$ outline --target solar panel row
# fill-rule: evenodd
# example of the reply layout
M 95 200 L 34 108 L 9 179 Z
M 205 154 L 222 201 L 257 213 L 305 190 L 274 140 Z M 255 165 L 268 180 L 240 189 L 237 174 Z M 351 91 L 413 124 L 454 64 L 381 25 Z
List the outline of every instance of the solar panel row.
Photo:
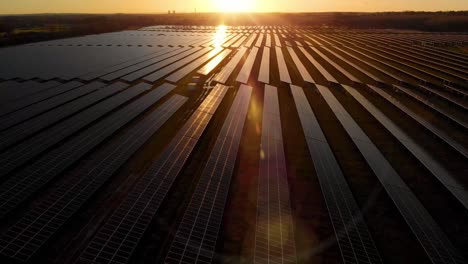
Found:
M 265 85 L 264 102 L 261 141 L 261 155 L 259 167 L 256 223 L 255 242 L 254 263 L 297 263 L 295 243 L 295 235 L 294 224 L 292 219 L 285 159 L 283 144 L 278 95 L 276 86 Z
M 237 50 L 237 52 L 232 58 L 224 67 L 219 73 L 217 73 L 213 80 L 220 83 L 226 83 L 228 79 L 236 68 L 237 66 L 243 58 L 248 49 L 244 47 L 241 47 L 241 48 Z
M 219 63 L 220 65 L 228 55 L 229 56 L 232 51 L 233 50 L 226 49 L 220 53 L 196 72 L 202 75 L 207 75 L 211 73 L 214 69 L 218 67 Z
M 136 64 L 108 74 L 100 77 L 101 80 L 111 81 L 130 74 L 131 73 L 147 68 L 156 70 L 156 67 L 161 67 L 161 65 L 168 65 L 168 63 L 191 53 L 197 50 L 193 50 L 192 48 L 187 47 L 185 48 L 181 48 L 173 50 L 169 50 L 162 54 L 152 59 Z M 158 64 L 156 63 L 163 61 L 163 62 Z
M 393 201 L 407 223 L 433 263 L 465 263 L 464 259 L 457 251 L 438 225 L 416 197 L 408 186 L 404 182 L 379 150 L 368 137 L 329 90 L 325 87 L 318 85 L 317 88 L 339 121 L 369 165 Z
M 326 80 L 327 82 L 332 83 L 338 83 L 338 81 L 313 57 L 302 47 L 299 47 L 299 49 L 304 55 L 313 65 L 320 73 Z
M 247 84 L 248 81 L 254 64 L 258 53 L 258 49 L 259 48 L 256 47 L 252 48 L 242 68 L 237 77 L 236 81 L 245 84 Z
M 293 60 L 294 63 L 299 71 L 300 74 L 304 81 L 308 82 L 309 83 L 315 83 L 314 79 L 312 77 L 309 73 L 306 68 L 301 61 L 292 47 L 287 47 L 288 50 L 290 55 Z
M 80 258 L 84 263 L 128 263 L 129 259 L 148 226 L 157 212 L 173 183 L 189 157 L 227 92 L 228 88 L 218 84 L 211 92 L 172 140 L 158 159 L 154 161 L 147 171 L 136 184 L 135 188 L 131 190 L 127 197 L 101 228 L 82 254 Z
M 211 263 L 213 258 L 218 234 L 221 224 L 222 218 L 236 159 L 245 121 L 247 115 L 252 89 L 250 86 L 241 85 L 232 106 L 221 130 L 204 169 L 181 222 L 178 227 L 177 231 L 164 263 Z
M 264 47 L 262 55 L 262 59 L 261 61 L 258 79 L 258 81 L 268 84 L 270 81 L 270 48 L 266 47 Z
M 370 102 L 357 91 L 354 88 L 344 85 L 344 89 L 354 98 L 375 118 L 410 152 L 449 190 L 464 206 L 464 207 L 468 209 L 468 192 L 461 182 L 459 181 L 450 173 L 425 150 L 421 147 L 408 135 L 395 124 Z
M 90 156 L 80 167 L 69 173 L 70 179 L 56 187 L 51 193 L 36 206 L 27 212 L 15 225 L 8 229 L 0 239 L 0 254 L 21 261 L 27 261 L 58 231 L 106 181 L 175 113 L 188 99 L 182 96 L 175 95 L 138 123 L 131 129 L 119 134 L 115 140 Z
M 329 213 L 344 263 L 382 263 L 379 253 L 364 221 L 359 208 L 348 184 L 328 142 L 308 101 L 301 87 L 291 85 L 291 89 L 307 143 L 308 147 Z
M 185 77 L 190 73 L 195 70 L 201 66 L 205 63 L 209 61 L 215 56 L 223 50 L 222 48 L 215 48 L 215 49 L 206 54 L 187 65 L 182 68 L 179 70 L 166 77 L 166 80 L 169 81 L 174 82 L 174 83 L 179 81 Z
M 84 85 L 92 89 L 96 89 L 103 88 L 95 92 L 94 92 L 58 107 L 34 118 L 28 120 L 0 133 L 0 150 L 32 135 L 49 126 L 90 106 L 104 99 L 125 89 L 128 86 L 122 83 L 118 83 L 104 87 L 106 85 L 98 82 L 96 83 L 91 83 L 88 85 Z M 30 107 L 25 110 L 32 108 Z M 44 102 L 50 101 L 48 100 Z
M 282 50 L 280 47 L 275 47 L 277 60 L 279 71 L 280 79 L 283 83 L 284 82 L 291 84 L 291 79 Z
M 105 84 L 97 82 L 82 86 L 69 92 L 62 95 L 51 98 L 33 105 L 0 118 L 0 130 L 4 130 L 11 127 L 40 114 L 48 111 L 66 103 L 74 100 L 80 97 L 94 92 L 105 85 Z
M 18 100 L 8 103 L 0 105 L 0 116 L 8 114 L 12 112 L 17 111 L 26 107 L 40 102 L 61 94 L 71 91 L 74 89 L 83 85 L 83 83 L 76 81 L 72 81 L 55 87 L 33 95 L 28 96 Z
M 154 82 L 173 72 L 203 55 L 214 50 L 208 46 L 207 48 L 197 49 L 197 51 L 188 56 L 184 56 L 179 58 L 175 58 L 169 61 L 163 62 L 162 69 L 160 64 L 151 68 L 151 71 L 142 68 L 144 75 L 140 73 L 136 75 L 128 75 L 132 77 L 130 78 L 127 76 L 122 79 L 129 81 L 130 80 L 136 80 L 149 73 L 157 69 L 158 70 L 142 78 L 150 82 Z
M 158 72 L 163 73 L 170 70 L 175 70 L 173 64 L 178 62 L 179 60 L 184 59 L 181 61 L 189 61 L 207 52 L 210 48 L 201 49 L 203 48 L 192 48 L 157 63 L 141 69 L 128 74 L 120 78 L 130 82 L 135 81 L 150 73 L 157 74 Z
M 99 122 L 89 127 L 74 137 L 42 156 L 37 160 L 31 163 L 0 185 L 0 217 L 4 217 L 5 215 L 19 204 L 62 172 L 97 146 L 102 142 L 157 102 L 173 90 L 175 86 L 168 84 L 164 84 L 156 89 L 151 91 L 143 96 L 105 118 Z M 150 85 L 141 83 L 136 88 L 150 89 Z M 106 105 L 105 103 L 97 105 Z

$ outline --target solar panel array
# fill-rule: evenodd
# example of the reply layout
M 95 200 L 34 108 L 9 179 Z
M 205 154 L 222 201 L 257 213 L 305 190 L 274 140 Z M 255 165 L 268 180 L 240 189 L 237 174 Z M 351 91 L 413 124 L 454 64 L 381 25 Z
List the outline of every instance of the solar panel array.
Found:
M 281 123 L 277 88 L 273 86 L 265 85 L 262 129 L 261 144 L 261 155 L 259 167 L 258 185 L 257 210 L 255 240 L 255 252 L 254 263 L 297 263 L 295 243 L 295 232 L 291 212 L 288 181 L 287 177 L 285 156 L 283 148 L 282 128 Z
M 211 263 L 213 258 L 218 234 L 220 227 L 234 167 L 246 117 L 252 91 L 252 87 L 241 85 L 227 117 L 226 118 L 197 185 L 183 216 L 182 220 L 178 227 L 174 238 L 164 263 Z
M 154 162 L 120 206 L 100 229 L 81 256 L 82 262 L 117 263 L 127 263 L 137 245 L 172 185 L 216 111 L 227 91 L 226 87 L 218 85 L 203 102 L 177 134 L 158 159 Z
M 66 182 L 59 186 L 45 199 L 5 233 L 0 239 L 1 243 L 0 253 L 22 261 L 28 260 L 40 247 L 44 245 L 47 241 L 104 183 L 117 169 L 161 127 L 188 99 L 177 95 L 166 102 L 140 122 L 132 129 L 121 135 L 115 140 L 116 144 L 108 145 L 87 159 L 85 163 L 78 169 L 72 172 L 72 180 Z
M 395 252 L 421 249 L 415 255 L 422 262 L 445 263 L 465 263 L 465 211 L 468 207 L 467 181 L 468 133 L 468 55 L 459 48 L 468 43 L 468 35 L 460 33 L 436 33 L 320 28 L 276 25 L 234 26 L 225 27 L 164 25 L 126 31 L 33 43 L 0 49 L 0 157 L 0 262 L 39 263 L 126 263 L 158 259 L 167 263 L 209 263 L 221 260 L 235 251 L 243 261 L 263 263 L 308 263 L 317 257 L 331 263 L 392 263 L 399 256 L 385 257 Z M 383 227 L 374 221 L 380 218 L 362 202 L 361 188 L 374 179 L 400 214 L 385 216 L 390 225 L 396 223 L 397 235 L 410 230 L 419 243 L 388 240 Z M 190 203 L 174 209 L 182 219 L 165 219 L 173 190 L 180 191 L 175 179 L 193 176 L 188 165 L 204 159 L 195 188 L 181 190 Z M 322 202 L 307 200 L 301 185 L 316 178 L 326 206 L 302 222 L 303 209 Z M 173 223 L 174 232 L 155 239 L 150 228 L 161 218 Z M 394 161 L 404 159 L 411 171 L 405 170 Z M 240 141 L 250 142 L 239 150 L 241 159 L 236 160 Z M 327 230 L 334 238 L 325 241 L 321 234 Z M 310 238 L 308 233 L 296 228 L 311 229 L 316 236 Z M 109 190 L 108 183 L 127 192 Z M 65 228 L 68 223 L 76 224 L 76 231 Z M 394 143 L 390 144 L 370 140 L 381 138 Z M 213 144 L 199 144 L 214 136 Z M 300 141 L 304 147 L 290 147 Z
M 366 160 L 373 171 L 380 181 L 419 241 L 433 263 L 463 263 L 464 259 L 457 251 L 438 225 L 429 214 L 410 189 L 403 181 L 378 149 L 327 88 L 319 85 L 318 88 L 321 94 L 357 147 Z
M 313 111 L 301 87 L 291 85 L 291 89 L 309 149 L 327 206 L 344 263 L 382 263 L 381 259 L 374 242 L 362 217 L 360 210 L 346 181 L 342 171 L 332 151 Z

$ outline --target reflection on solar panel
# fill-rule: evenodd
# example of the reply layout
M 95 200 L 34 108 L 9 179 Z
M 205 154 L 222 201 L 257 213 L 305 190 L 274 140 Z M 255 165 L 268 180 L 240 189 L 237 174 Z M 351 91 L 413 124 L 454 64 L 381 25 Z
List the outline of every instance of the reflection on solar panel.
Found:
M 243 42 L 248 38 L 244 36 L 242 37 L 229 47 L 234 48 L 239 48 Z
M 395 98 L 391 96 L 383 90 L 371 85 L 367 86 L 373 91 L 381 96 L 396 107 L 409 116 L 418 123 L 423 126 L 428 130 L 438 137 L 443 141 L 449 145 L 454 149 L 467 158 L 468 158 L 468 150 L 461 145 L 444 132 L 425 120 L 407 107 L 401 103 Z
M 49 99 L 20 110 L 0 118 L 0 130 L 4 130 L 31 118 L 49 110 L 73 100 L 81 96 L 91 93 L 104 86 L 104 83 L 98 82 L 83 86 L 63 95 L 55 97 Z
M 176 55 L 170 58 L 155 64 L 139 70 L 122 77 L 123 80 L 130 81 L 134 81 L 139 79 L 146 75 L 153 73 L 147 77 L 156 80 L 173 71 L 200 56 L 212 49 L 208 48 L 201 48 L 193 48 L 189 50 Z
M 360 81 L 356 76 L 342 67 L 338 64 L 336 63 L 326 55 L 316 48 L 315 47 L 311 47 L 311 49 L 326 61 L 330 64 L 341 73 L 349 79 L 354 82 L 359 83 Z
M 197 50 L 187 47 L 186 48 L 182 48 L 168 51 L 162 55 L 152 59 L 130 66 L 108 74 L 99 78 L 103 80 L 111 81 L 123 76 L 127 75 L 133 72 L 138 71 L 147 67 L 154 69 L 153 71 L 167 65 L 171 62 L 173 62 L 190 54 Z M 158 62 L 162 62 L 158 64 Z
M 264 34 L 259 34 L 259 36 L 256 42 L 255 47 L 259 47 L 258 48 L 262 47 L 263 40 L 264 38 Z
M 187 101 L 185 97 L 175 95 L 133 127 L 117 137 L 112 143 L 107 145 L 89 158 L 79 167 L 70 173 L 72 178 L 59 186 L 37 206 L 28 211 L 15 225 L 8 229 L 0 239 L 0 254 L 13 258 L 19 261 L 26 261 L 34 255 L 66 221 L 70 219 L 73 215 L 117 170 L 136 151 Z
M 349 135 L 356 146 L 393 201 L 407 223 L 433 263 L 466 263 L 463 258 L 456 250 L 452 244 L 431 216 L 404 182 L 378 149 L 328 89 L 325 87 L 317 85 L 318 90 L 332 110 L 339 121 Z
M 9 103 L 0 105 L 0 116 L 13 112 L 42 101 L 64 93 L 71 91 L 74 89 L 83 85 L 81 82 L 76 81 L 72 81 L 52 88 L 42 92 L 32 95 L 23 98 Z
M 222 219 L 225 205 L 227 197 L 245 121 L 247 115 L 252 89 L 250 86 L 241 85 L 232 106 L 221 130 L 194 192 L 177 231 L 164 263 L 211 263 L 215 250 L 216 242 Z
M 231 47 L 232 44 L 233 46 L 233 43 L 240 39 L 242 36 L 243 35 L 239 34 L 238 35 L 229 40 L 222 45 L 222 47 L 229 48 L 227 47 Z
M 338 82 L 322 65 L 316 61 L 316 59 L 309 54 L 303 47 L 299 47 L 299 49 L 305 56 L 314 66 L 322 75 L 328 82 L 338 83 Z
M 260 68 L 259 76 L 258 77 L 258 81 L 265 83 L 269 83 L 270 81 L 270 48 L 264 47 Z
M 183 68 L 179 70 L 167 77 L 166 76 L 166 80 L 173 82 L 177 82 L 188 75 L 190 73 L 201 66 L 201 65 L 205 63 L 211 59 L 217 54 L 223 50 L 222 48 L 217 48 L 199 58 L 191 63 L 187 65 Z
M 30 136 L 70 115 L 74 114 L 104 99 L 109 96 L 121 91 L 128 86 L 120 82 L 112 85 L 105 87 L 98 91 L 87 95 L 61 106 L 20 124 L 0 133 L 0 150 Z M 102 83 L 97 82 L 86 85 L 88 88 L 97 89 L 106 86 Z M 32 108 L 32 107 L 25 109 L 27 110 Z M 44 102 L 50 102 L 48 100 Z
M 196 72 L 202 75 L 207 75 L 211 73 L 228 55 L 233 51 L 231 50 L 225 50 L 219 54 L 215 57 L 209 62 L 204 66 Z
M 266 34 L 266 41 L 265 46 L 267 47 L 271 47 L 271 40 L 272 42 L 271 38 L 271 34 L 267 33 L 269 34 Z
M 300 74 L 304 81 L 311 83 L 315 83 L 315 82 L 305 67 L 302 63 L 292 47 L 287 47 L 288 51 L 292 58 L 294 63 L 299 71 Z
M 282 45 L 279 38 L 277 34 L 274 34 L 275 46 L 280 47 L 282 47 Z
M 277 60 L 279 70 L 280 78 L 281 81 L 291 84 L 291 79 L 288 71 L 283 53 L 281 48 L 277 47 L 275 47 Z
M 111 263 L 127 263 L 137 245 L 175 180 L 213 116 L 229 88 L 218 84 L 198 108 L 165 149 L 161 155 L 150 167 L 137 183 L 135 187 L 119 207 L 102 227 L 81 255 L 81 259 L 86 262 Z
M 155 72 L 154 72 L 147 76 L 143 77 L 143 79 L 152 82 L 154 82 L 173 72 L 203 55 L 210 51 L 213 51 L 213 49 L 209 47 L 205 48 L 203 48 L 200 50 L 182 59 L 170 63 L 165 65 L 166 67 L 160 69 Z M 137 79 L 141 77 L 132 75 L 131 78 L 129 77 L 128 79 Z M 127 76 L 123 78 L 127 81 Z M 145 75 L 149 73 L 145 71 Z
M 226 83 L 228 79 L 237 66 L 244 56 L 247 50 L 245 47 L 241 47 L 241 48 L 237 50 L 237 52 L 232 58 L 219 73 L 217 73 L 213 80 L 214 81 L 221 83 Z
M 252 34 L 245 44 L 243 45 L 246 47 L 251 48 L 253 44 L 253 43 L 257 37 L 257 34 Z
M 454 196 L 468 209 L 468 193 L 462 183 L 460 182 L 438 162 L 425 150 L 421 147 L 410 137 L 395 124 L 357 91 L 349 86 L 343 85 L 346 91 L 351 95 L 389 131 L 393 136 L 399 140 L 401 144 L 419 160 Z
M 134 59 L 108 67 L 106 67 L 103 69 L 96 70 L 79 77 L 80 79 L 88 81 L 95 79 L 99 77 L 104 76 L 109 74 L 126 68 L 137 64 L 146 62 L 147 61 L 151 61 L 158 57 L 162 54 L 166 54 L 167 52 L 171 52 L 171 48 L 170 47 L 166 47 L 159 50 L 154 53 L 153 53 Z M 180 48 L 176 48 L 177 51 Z
M 277 88 L 269 85 L 265 85 L 265 89 L 263 115 L 261 142 L 261 155 L 259 169 L 255 242 L 254 263 L 297 263 L 295 243 L 294 225 L 292 219 L 289 194 L 289 187 L 287 177 L 285 157 L 283 146 L 282 132 Z
M 28 165 L 23 169 L 14 175 L 0 186 L 0 217 L 4 217 L 7 213 L 67 168 L 94 148 L 103 141 L 146 110 L 174 89 L 176 87 L 169 84 L 165 84 L 160 87 L 148 93 L 137 100 L 115 112 L 111 115 L 80 133 L 66 142 L 42 156 L 36 161 Z M 146 89 L 152 86 L 143 83 L 136 86 Z M 98 106 L 105 105 L 100 103 Z
M 256 58 L 258 53 L 258 48 L 256 47 L 254 47 L 251 51 L 246 60 L 236 80 L 237 81 L 242 83 L 247 84 Z
M 291 85 L 291 89 L 307 143 L 309 151 L 313 161 L 315 169 L 334 229 L 344 263 L 382 263 L 380 256 L 362 216 L 358 206 L 349 187 L 337 161 L 331 149 L 314 113 L 301 87 Z

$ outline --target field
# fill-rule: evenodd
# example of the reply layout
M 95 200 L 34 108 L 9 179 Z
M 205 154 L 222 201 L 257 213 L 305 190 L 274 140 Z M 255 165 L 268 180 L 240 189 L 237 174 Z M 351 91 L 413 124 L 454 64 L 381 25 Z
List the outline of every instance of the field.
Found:
M 0 211 L 0 263 L 358 263 L 466 263 L 468 238 L 468 161 L 468 53 L 468 34 L 409 30 L 366 29 L 325 26 L 271 25 L 258 26 L 214 26 L 168 25 L 146 26 L 139 29 L 38 42 L 0 49 Z

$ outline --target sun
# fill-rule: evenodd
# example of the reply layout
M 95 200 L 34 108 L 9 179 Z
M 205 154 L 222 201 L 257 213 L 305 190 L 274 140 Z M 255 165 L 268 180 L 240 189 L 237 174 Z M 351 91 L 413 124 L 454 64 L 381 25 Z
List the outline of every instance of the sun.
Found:
M 253 10 L 255 6 L 255 1 L 253 0 L 213 0 L 216 8 L 218 11 L 225 12 L 248 12 L 253 11 Z

